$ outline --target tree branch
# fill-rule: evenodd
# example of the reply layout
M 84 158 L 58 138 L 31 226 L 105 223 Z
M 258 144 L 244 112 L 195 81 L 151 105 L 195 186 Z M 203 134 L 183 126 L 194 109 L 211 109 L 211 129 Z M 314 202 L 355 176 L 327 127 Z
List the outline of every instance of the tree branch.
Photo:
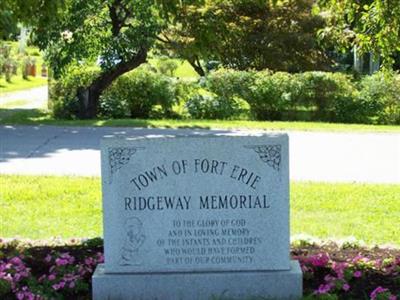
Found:
M 167 44 L 171 42 L 169 41 L 158 36 L 157 35 L 156 39 L 161 42 Z
M 109 15 L 111 20 L 112 30 L 112 35 L 114 36 L 118 36 L 122 27 L 126 26 L 127 24 L 125 23 L 127 19 L 131 16 L 131 12 L 126 6 L 121 3 L 121 0 L 114 0 L 112 4 L 107 4 L 108 10 L 109 8 Z M 123 11 L 125 16 L 121 16 L 119 12 L 120 12 Z
M 112 35 L 114 36 L 118 36 L 119 33 L 121 28 L 116 9 L 116 3 L 115 0 L 112 4 L 112 5 L 107 4 L 111 21 L 112 29 Z
M 134 69 L 139 66 L 143 63 L 146 62 L 148 50 L 147 48 L 142 47 L 135 56 L 128 61 L 122 61 L 118 63 L 115 67 L 110 70 L 103 73 L 94 81 L 91 87 L 97 90 L 101 90 L 100 92 L 106 88 L 117 78 L 121 75 L 129 71 Z

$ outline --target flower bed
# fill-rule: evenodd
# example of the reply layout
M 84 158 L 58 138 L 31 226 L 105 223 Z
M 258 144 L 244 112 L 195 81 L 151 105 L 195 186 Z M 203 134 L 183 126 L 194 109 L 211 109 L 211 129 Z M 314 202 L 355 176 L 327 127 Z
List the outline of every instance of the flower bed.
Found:
M 393 300 L 400 299 L 400 250 L 391 248 L 387 249 L 377 248 L 342 248 L 334 244 L 328 244 L 323 246 L 312 246 L 293 248 L 292 253 L 292 257 L 299 260 L 303 271 L 304 280 L 304 294 L 311 299 L 363 299 L 382 300 L 386 299 Z
M 8 241 L 0 240 L 0 299 L 7 299 L 91 299 L 91 277 L 97 264 L 102 263 L 104 259 L 101 239 L 73 240 L 67 242 L 58 241 L 36 242 L 22 242 L 15 240 Z M 292 247 L 292 257 L 300 261 L 304 276 L 304 299 L 347 299 L 400 300 L 400 249 L 392 248 L 369 248 L 329 243 L 319 245 L 304 243 L 298 243 Z

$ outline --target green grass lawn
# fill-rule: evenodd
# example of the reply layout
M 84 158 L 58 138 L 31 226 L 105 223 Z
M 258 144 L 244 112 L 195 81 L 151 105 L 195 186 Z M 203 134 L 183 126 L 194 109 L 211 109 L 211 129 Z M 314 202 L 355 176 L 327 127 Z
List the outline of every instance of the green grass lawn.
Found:
M 13 75 L 11 78 L 11 83 L 6 82 L 4 75 L 0 77 L 0 94 L 10 92 L 42 86 L 47 84 L 47 78 L 41 77 L 41 68 L 44 62 L 43 58 L 38 48 L 29 46 L 25 48 L 26 54 L 35 59 L 36 63 L 36 77 L 29 76 L 27 80 L 24 80 L 21 75 L 22 71 L 22 63 L 24 59 L 24 55 L 18 52 L 19 42 L 11 42 L 9 41 L 4 43 L 11 46 L 11 55 L 18 63 L 17 75 Z
M 147 119 L 106 119 L 84 120 L 56 120 L 46 111 L 36 109 L 24 110 L 15 110 L 0 108 L 0 125 L 43 125 L 66 126 L 104 126 L 127 127 L 164 128 L 191 128 L 214 129 L 239 129 L 284 130 L 317 131 L 358 132 L 400 132 L 400 126 L 380 125 L 350 124 L 311 122 L 256 121 L 234 120 L 185 120 L 163 119 L 159 120 Z
M 174 75 L 177 77 L 182 78 L 199 78 L 199 76 L 195 71 L 191 65 L 186 61 L 181 61 Z
M 2 93 L 4 93 L 13 92 L 21 90 L 33 88 L 46 85 L 47 83 L 47 78 L 38 76 L 36 77 L 29 76 L 27 80 L 23 79 L 21 75 L 16 75 L 11 78 L 11 83 L 6 82 L 3 76 L 0 79 L 0 97 Z
M 8 101 L 4 103 L 0 103 L 0 109 L 14 109 L 28 104 L 31 102 L 28 100 L 11 100 L 13 101 Z
M 188 61 L 179 59 L 170 59 L 175 61 L 178 65 L 178 66 L 173 75 L 180 78 L 199 78 L 199 76 L 193 68 L 189 63 Z M 150 58 L 152 59 L 148 59 L 148 61 L 153 67 L 157 67 L 158 59 L 159 58 Z
M 8 176 L 2 175 L 0 179 L 0 218 L 1 222 L 0 237 L 17 237 L 37 239 L 49 238 L 55 236 L 64 238 L 77 237 L 94 237 L 102 234 L 100 178 L 66 177 Z M 303 233 L 311 235 L 321 239 L 334 238 L 340 239 L 352 236 L 371 244 L 380 244 L 391 243 L 400 245 L 400 185 L 345 184 L 307 183 L 293 182 L 291 186 L 291 227 L 292 235 Z

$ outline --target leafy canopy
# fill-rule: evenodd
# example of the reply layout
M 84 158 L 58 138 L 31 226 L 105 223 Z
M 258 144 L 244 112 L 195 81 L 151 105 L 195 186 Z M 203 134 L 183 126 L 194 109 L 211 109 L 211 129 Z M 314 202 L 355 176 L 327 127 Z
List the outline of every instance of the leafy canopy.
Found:
M 322 33 L 322 37 L 329 37 L 329 39 L 336 41 L 340 49 L 345 49 L 351 46 L 357 46 L 361 51 L 365 52 L 369 51 L 381 56 L 386 66 L 391 66 L 393 63 L 393 55 L 400 50 L 400 2 L 395 0 L 319 0 L 319 4 L 321 8 L 328 17 L 329 23 Z
M 59 77 L 65 67 L 72 63 L 81 63 L 98 61 L 103 71 L 113 69 L 117 64 L 129 61 L 141 51 L 147 51 L 160 31 L 163 25 L 153 0 L 108 0 L 104 1 L 94 0 L 78 1 L 72 0 L 61 1 L 51 17 L 46 14 L 39 15 L 38 19 L 34 20 L 36 27 L 34 33 L 34 42 L 42 49 L 46 50 L 47 58 L 53 68 L 55 77 Z
M 292 1 L 288 0 L 276 1 L 254 0 L 208 0 L 194 5 L 189 5 L 180 10 L 176 15 L 176 22 L 161 34 L 159 46 L 163 49 L 171 52 L 176 56 L 185 58 L 192 62 L 202 60 L 217 60 L 227 67 L 238 69 L 262 69 L 267 68 L 275 70 L 296 71 L 321 68 L 327 61 L 323 51 L 317 41 L 317 32 L 325 26 L 323 18 L 313 13 L 314 7 L 314 0 L 302 0 Z

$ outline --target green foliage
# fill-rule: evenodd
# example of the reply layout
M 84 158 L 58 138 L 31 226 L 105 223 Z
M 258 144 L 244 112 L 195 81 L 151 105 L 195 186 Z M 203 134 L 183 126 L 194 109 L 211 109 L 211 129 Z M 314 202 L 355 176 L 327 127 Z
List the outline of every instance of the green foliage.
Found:
M 162 57 L 157 60 L 157 69 L 163 74 L 172 77 L 179 66 L 177 60 L 171 59 L 166 57 Z
M 5 40 L 16 39 L 18 35 L 19 31 L 15 17 L 12 12 L 13 11 L 2 9 L 0 7 L 0 40 Z
M 192 96 L 192 95 L 200 93 L 201 88 L 198 82 L 197 81 L 185 80 L 177 80 L 175 83 L 175 90 L 176 94 L 177 102 L 181 103 L 184 102 Z
M 11 291 L 11 284 L 6 280 L 2 278 L 0 278 L 0 296 L 3 296 L 7 294 Z
M 81 104 L 78 97 L 78 90 L 89 86 L 98 75 L 100 71 L 98 67 L 92 67 L 81 65 L 75 65 L 68 68 L 63 77 L 56 81 L 52 81 L 49 87 L 49 101 L 53 116 L 57 118 L 68 119 L 74 119 L 78 118 Z
M 148 118 L 155 105 L 161 105 L 164 115 L 168 116 L 175 101 L 175 84 L 172 79 L 164 75 L 152 71 L 145 67 L 141 67 L 118 78 L 104 93 L 101 97 L 100 106 L 100 115 L 113 118 L 121 117 Z
M 12 55 L 12 49 L 10 45 L 4 43 L 0 43 L 0 77 L 3 73 L 4 74 L 6 82 L 10 83 L 11 82 L 11 78 L 14 74 L 18 64 L 16 60 Z
M 161 34 L 159 47 L 189 61 L 193 64 L 201 67 L 201 61 L 205 62 L 214 60 L 219 61 L 226 67 L 240 70 L 251 69 L 261 70 L 267 68 L 276 71 L 300 71 L 325 68 L 329 64 L 323 50 L 317 42 L 317 31 L 324 27 L 324 19 L 320 16 L 313 13 L 314 1 L 308 0 L 288 1 L 290 0 L 275 1 L 221 0 L 217 1 L 198 1 L 198 4 L 184 5 L 178 12 L 174 26 L 170 26 Z
M 196 94 L 189 98 L 186 104 L 189 113 L 192 118 L 205 119 L 228 119 L 238 117 L 246 111 L 246 103 L 243 99 L 248 95 L 248 88 L 253 78 L 253 72 L 238 71 L 227 69 L 220 69 L 209 74 L 206 79 L 200 81 L 200 86 L 204 87 L 210 94 L 205 95 L 201 94 L 201 90 L 198 90 Z
M 399 75 L 390 73 L 380 73 L 366 77 L 357 85 L 351 76 L 340 73 L 318 72 L 309 72 L 294 74 L 284 72 L 258 71 L 237 71 L 229 69 L 222 69 L 212 72 L 198 83 L 192 81 L 178 80 L 157 72 L 146 65 L 119 78 L 101 96 L 99 116 L 107 118 L 146 118 L 179 117 L 189 117 L 197 119 L 228 119 L 249 117 L 248 110 L 256 120 L 311 120 L 348 123 L 400 124 L 400 92 Z M 53 113 L 56 118 L 77 118 L 81 103 L 77 97 L 78 87 L 87 87 L 98 75 L 100 69 L 77 66 L 68 71 L 63 79 L 52 83 L 50 91 Z
M 251 110 L 256 119 L 261 120 L 281 120 L 283 112 L 293 107 L 298 96 L 299 88 L 294 76 L 288 73 L 281 72 L 273 73 L 266 71 L 256 73 L 256 74 L 254 83 L 250 86 L 250 93 L 248 98 L 246 99 L 251 107 Z
M 232 99 L 210 95 L 196 94 L 189 98 L 186 103 L 186 107 L 191 117 L 197 119 L 230 119 L 239 116 L 243 109 L 242 103 L 236 99 Z
M 235 103 L 239 100 L 248 102 L 253 116 L 259 120 L 296 120 L 300 119 L 348 123 L 362 123 L 399 124 L 399 97 L 400 93 L 399 76 L 392 74 L 377 74 L 363 78 L 359 88 L 350 76 L 340 73 L 318 72 L 308 72 L 293 74 L 282 72 L 273 73 L 267 70 L 258 72 L 250 71 L 236 71 L 228 69 L 221 69 L 210 74 L 203 85 L 205 89 L 216 97 L 205 97 L 198 95 L 191 98 L 187 106 L 190 110 L 191 116 L 197 118 L 230 118 L 236 114 L 241 108 Z M 214 110 L 225 109 L 227 114 L 218 113 L 217 117 Z
M 109 71 L 119 64 L 124 64 L 135 58 L 139 52 L 150 48 L 161 26 L 153 0 L 136 0 L 108 1 L 90 0 L 88 1 L 65 1 L 50 15 L 46 13 L 39 14 L 34 21 L 38 24 L 42 24 L 45 30 L 41 30 L 38 25 L 34 29 L 34 42 L 42 49 L 46 49 L 47 59 L 52 67 L 56 78 L 60 77 L 65 69 L 72 63 L 82 62 L 87 63 L 95 61 L 100 57 L 99 61 L 102 72 Z
M 299 83 L 300 90 L 298 95 L 300 104 L 310 107 L 315 107 L 316 111 L 314 118 L 317 120 L 344 122 L 354 122 L 361 121 L 356 119 L 359 112 L 358 109 L 358 104 L 354 102 L 355 98 L 355 87 L 351 81 L 350 77 L 341 73 L 317 72 L 306 72 L 296 75 L 296 77 Z
M 381 56 L 386 67 L 391 67 L 394 61 L 393 57 L 400 49 L 400 36 L 397 29 L 400 27 L 400 6 L 398 1 L 366 0 L 317 0 L 321 10 L 326 10 L 324 14 L 328 23 L 326 27 L 320 32 L 320 36 L 331 41 L 341 50 L 349 49 L 352 46 L 356 46 L 362 52 L 371 52 Z
M 16 5 L 13 0 L 2 0 L 0 8 L 0 40 L 9 40 L 16 39 L 18 35 L 19 31 L 18 26 L 18 18 L 15 12 Z
M 226 69 L 221 69 L 207 76 L 206 89 L 221 98 L 232 100 L 239 98 L 247 101 L 255 118 L 259 120 L 280 120 L 285 119 L 294 120 L 298 118 L 299 111 L 304 110 L 310 114 L 309 118 L 316 120 L 348 122 L 353 122 L 359 120 L 354 118 L 359 104 L 356 97 L 356 89 L 349 76 L 339 73 L 315 72 L 306 72 L 293 75 L 285 72 L 278 72 L 274 73 L 267 70 L 257 72 L 251 71 L 237 71 Z
M 209 74 L 206 79 L 205 83 L 205 87 L 211 92 L 217 95 L 218 97 L 233 100 L 234 97 L 248 98 L 249 88 L 254 80 L 254 76 L 257 72 L 249 71 L 237 71 L 230 69 L 223 69 L 223 68 Z
M 361 89 L 358 100 L 362 105 L 364 114 L 369 118 L 379 124 L 400 124 L 400 75 L 396 73 L 379 72 L 371 76 L 365 76 L 360 83 Z

